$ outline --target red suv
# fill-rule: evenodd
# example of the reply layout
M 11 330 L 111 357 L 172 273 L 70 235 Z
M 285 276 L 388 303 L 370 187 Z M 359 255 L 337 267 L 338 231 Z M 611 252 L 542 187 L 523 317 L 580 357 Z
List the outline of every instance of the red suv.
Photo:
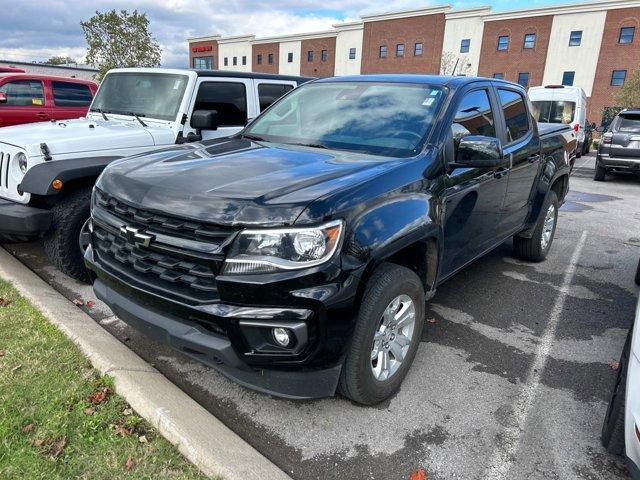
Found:
M 98 87 L 94 82 L 70 78 L 28 74 L 24 73 L 0 73 L 0 127 L 49 120 L 62 120 L 82 117 L 86 115 L 88 108 Z

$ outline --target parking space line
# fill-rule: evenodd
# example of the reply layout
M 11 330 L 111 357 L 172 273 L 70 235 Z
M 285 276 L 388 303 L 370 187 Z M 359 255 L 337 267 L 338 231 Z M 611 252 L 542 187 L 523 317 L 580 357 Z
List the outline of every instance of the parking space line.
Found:
M 564 275 L 559 294 L 553 306 L 547 326 L 539 342 L 534 361 L 531 366 L 522 390 L 518 398 L 512 414 L 512 423 L 504 432 L 504 443 L 495 450 L 490 464 L 481 478 L 488 480 L 506 480 L 519 447 L 520 439 L 524 431 L 524 427 L 533 407 L 536 395 L 555 337 L 567 297 L 577 269 L 577 265 L 587 237 L 587 231 L 583 231 L 571 257 L 569 265 Z

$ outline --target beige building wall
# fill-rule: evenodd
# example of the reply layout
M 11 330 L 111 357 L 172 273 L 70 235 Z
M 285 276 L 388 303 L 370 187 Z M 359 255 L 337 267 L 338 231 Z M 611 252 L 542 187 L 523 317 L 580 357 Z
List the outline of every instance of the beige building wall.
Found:
M 301 49 L 301 40 L 293 40 L 291 41 L 282 41 L 279 45 L 279 73 L 285 75 L 300 75 Z M 292 62 L 288 62 L 289 53 L 292 53 Z
M 490 7 L 478 7 L 450 12 L 445 15 L 446 20 L 442 53 L 441 74 L 462 74 L 470 76 L 477 76 L 482 45 L 484 23 L 482 15 L 491 12 Z M 463 39 L 470 39 L 469 53 L 460 52 Z M 452 71 L 455 65 L 455 72 Z
M 352 22 L 333 25 L 337 32 L 336 43 L 335 76 L 346 75 L 356 75 L 361 73 L 361 69 L 363 42 L 363 22 Z M 356 48 L 356 54 L 355 59 L 349 59 L 349 53 L 351 48 Z

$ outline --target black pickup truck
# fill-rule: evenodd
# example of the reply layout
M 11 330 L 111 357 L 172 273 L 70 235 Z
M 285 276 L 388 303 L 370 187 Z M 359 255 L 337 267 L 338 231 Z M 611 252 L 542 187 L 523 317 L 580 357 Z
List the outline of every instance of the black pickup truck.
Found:
M 403 75 L 378 75 L 323 79 L 306 84 L 279 100 L 235 137 L 170 148 L 110 164 L 98 179 L 92 200 L 91 242 L 84 259 L 94 275 L 94 291 L 123 321 L 251 388 L 289 398 L 318 398 L 339 392 L 359 403 L 376 404 L 398 389 L 416 354 L 423 328 L 426 302 L 442 282 L 511 237 L 517 257 L 541 262 L 550 250 L 560 207 L 569 188 L 569 152 L 575 151 L 575 138 L 567 126 L 535 124 L 524 89 L 499 80 Z

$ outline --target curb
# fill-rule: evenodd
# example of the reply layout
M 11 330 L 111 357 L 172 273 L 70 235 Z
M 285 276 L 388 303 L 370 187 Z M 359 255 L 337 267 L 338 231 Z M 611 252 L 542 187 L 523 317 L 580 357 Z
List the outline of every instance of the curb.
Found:
M 149 422 L 192 463 L 206 475 L 221 477 L 225 480 L 290 480 L 289 476 L 232 431 L 186 394 L 95 322 L 90 316 L 74 305 L 0 246 L 0 277 L 12 283 L 22 296 L 26 298 L 42 312 L 44 316 L 77 345 L 98 371 L 113 377 L 116 391 L 123 396 L 135 411 Z

